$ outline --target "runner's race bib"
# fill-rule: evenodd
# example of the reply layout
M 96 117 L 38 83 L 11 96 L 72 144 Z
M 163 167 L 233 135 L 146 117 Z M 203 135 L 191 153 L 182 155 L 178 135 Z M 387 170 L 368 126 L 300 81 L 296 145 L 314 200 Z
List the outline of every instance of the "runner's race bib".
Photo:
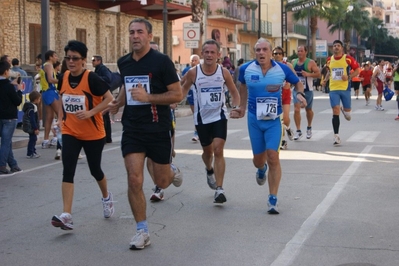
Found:
M 86 106 L 85 101 L 86 99 L 84 95 L 78 95 L 64 94 L 62 98 L 63 107 L 66 113 L 75 113 L 78 111 L 84 111 L 86 110 Z
M 273 120 L 277 118 L 277 109 L 278 99 L 275 97 L 257 97 L 256 100 L 256 108 L 257 120 L 266 120 L 273 119 Z
M 333 68 L 332 71 L 332 79 L 335 80 L 342 80 L 342 78 L 344 70 L 343 68 Z
M 222 100 L 223 88 L 219 87 L 210 87 L 208 88 L 201 88 L 200 94 L 202 106 L 203 109 L 214 109 L 219 108 L 222 104 Z
M 125 85 L 125 89 L 127 102 L 127 105 L 147 105 L 151 103 L 137 101 L 133 99 L 131 93 L 131 89 L 133 89 L 137 88 L 139 84 L 145 89 L 148 94 L 150 94 L 150 79 L 148 75 L 145 75 L 141 76 L 126 76 L 124 81 Z

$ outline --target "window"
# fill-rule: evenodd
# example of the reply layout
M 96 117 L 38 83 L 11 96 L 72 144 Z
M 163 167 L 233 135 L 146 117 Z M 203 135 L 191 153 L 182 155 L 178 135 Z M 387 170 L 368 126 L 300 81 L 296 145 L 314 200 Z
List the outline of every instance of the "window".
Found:
M 390 17 L 391 16 L 387 15 L 385 17 L 385 23 L 388 24 L 390 23 Z
M 240 45 L 242 46 L 242 54 L 245 62 L 250 61 L 252 58 L 251 57 L 249 44 L 244 44 Z
M 77 27 L 76 32 L 76 40 L 82 42 L 86 44 L 86 29 L 78 29 Z
M 36 58 L 41 52 L 41 25 L 39 24 L 29 24 L 29 63 L 31 64 L 35 64 L 36 62 Z

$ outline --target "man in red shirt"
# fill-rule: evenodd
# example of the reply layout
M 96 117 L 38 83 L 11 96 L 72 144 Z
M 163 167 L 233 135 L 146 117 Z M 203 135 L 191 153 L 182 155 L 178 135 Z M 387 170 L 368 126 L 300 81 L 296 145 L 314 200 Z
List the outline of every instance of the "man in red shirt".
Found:
M 369 100 L 371 95 L 371 79 L 373 72 L 370 68 L 369 62 L 366 62 L 366 63 L 364 67 L 361 71 L 359 75 L 359 77 L 361 81 L 366 102 L 366 106 L 370 105 L 369 104 Z

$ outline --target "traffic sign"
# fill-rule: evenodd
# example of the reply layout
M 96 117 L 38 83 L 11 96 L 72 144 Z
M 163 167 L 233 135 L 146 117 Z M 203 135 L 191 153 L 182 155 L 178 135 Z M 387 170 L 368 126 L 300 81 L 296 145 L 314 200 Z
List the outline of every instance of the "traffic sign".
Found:
M 199 41 L 200 39 L 200 23 L 183 23 L 183 40 L 186 41 Z
M 305 8 L 309 8 L 313 6 L 316 6 L 317 5 L 317 1 L 315 0 L 314 1 L 304 2 L 300 4 L 294 4 L 290 7 L 292 12 L 298 11 Z
M 319 58 L 323 57 L 327 57 L 327 40 L 316 40 L 316 57 Z
M 199 46 L 198 41 L 185 41 L 185 48 L 195 49 L 199 47 L 197 46 Z

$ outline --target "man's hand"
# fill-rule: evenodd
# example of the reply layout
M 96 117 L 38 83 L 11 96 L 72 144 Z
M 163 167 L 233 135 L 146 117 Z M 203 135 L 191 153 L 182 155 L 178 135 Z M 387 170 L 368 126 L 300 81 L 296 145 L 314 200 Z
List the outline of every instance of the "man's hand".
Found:
M 243 110 L 239 107 L 235 108 L 230 111 L 230 118 L 235 119 L 242 118 L 245 114 L 245 110 Z
M 104 114 L 108 112 L 109 112 L 113 115 L 118 113 L 120 106 L 119 108 L 119 104 L 117 100 L 115 99 L 109 103 L 107 108 L 103 110 L 102 114 L 103 113 Z
M 300 104 L 300 105 L 301 108 L 305 108 L 307 106 L 307 102 L 305 98 L 305 96 L 304 98 L 301 94 L 297 93 L 296 96 L 297 94 L 297 99 Z
M 146 90 L 142 87 L 141 83 L 139 83 L 137 87 L 129 89 L 129 93 L 130 92 L 133 99 L 133 100 L 143 102 L 149 102 L 148 96 L 149 96 Z
M 347 81 L 349 77 L 347 76 L 349 75 L 342 75 L 342 79 L 343 81 Z

